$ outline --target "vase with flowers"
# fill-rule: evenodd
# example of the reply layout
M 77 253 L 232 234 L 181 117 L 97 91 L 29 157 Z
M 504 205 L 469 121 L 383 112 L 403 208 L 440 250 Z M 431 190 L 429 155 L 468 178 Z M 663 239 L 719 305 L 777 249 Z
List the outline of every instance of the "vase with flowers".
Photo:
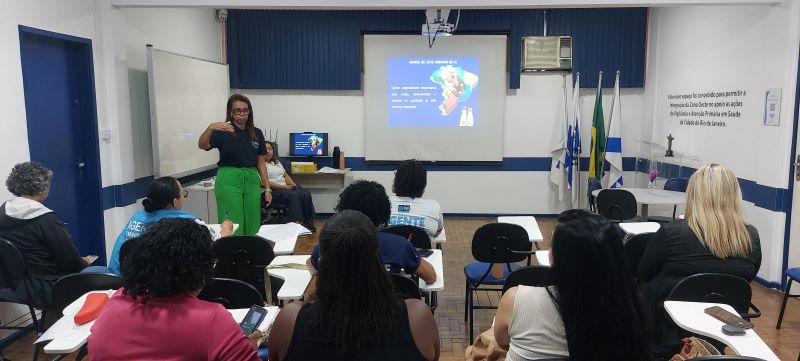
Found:
M 657 178 L 659 174 L 658 170 L 654 169 L 648 173 L 649 178 L 648 189 L 653 190 L 657 189 L 656 188 L 656 178 Z

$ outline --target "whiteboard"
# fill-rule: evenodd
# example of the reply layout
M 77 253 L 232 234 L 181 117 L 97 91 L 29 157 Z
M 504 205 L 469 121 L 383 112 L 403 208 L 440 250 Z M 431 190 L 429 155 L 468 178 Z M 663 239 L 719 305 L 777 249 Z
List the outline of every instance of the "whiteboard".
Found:
M 230 90 L 228 69 L 228 65 L 161 50 L 147 46 L 149 94 L 154 174 L 156 178 L 166 176 L 180 177 L 193 174 L 216 167 L 219 152 L 200 150 L 197 145 L 199 137 L 209 124 L 225 120 L 225 109 Z

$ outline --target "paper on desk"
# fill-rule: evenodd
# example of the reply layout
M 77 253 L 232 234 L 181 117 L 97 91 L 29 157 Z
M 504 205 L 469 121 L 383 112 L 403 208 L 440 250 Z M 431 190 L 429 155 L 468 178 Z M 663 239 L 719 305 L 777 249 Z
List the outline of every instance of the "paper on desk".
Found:
M 34 342 L 37 343 L 54 340 L 75 341 L 85 339 L 89 336 L 91 328 L 95 321 L 94 320 L 82 325 L 75 325 L 73 316 L 64 316 L 47 329 L 45 333 Z
M 295 242 L 297 238 L 300 231 L 296 226 L 297 224 L 291 222 L 286 224 L 273 226 L 274 227 L 262 227 L 257 234 L 259 236 L 267 239 L 272 241 L 276 243 L 286 242 L 287 241 L 291 242 Z
M 345 170 L 342 170 L 329 167 L 326 166 L 318 170 L 318 173 L 341 174 L 345 173 Z

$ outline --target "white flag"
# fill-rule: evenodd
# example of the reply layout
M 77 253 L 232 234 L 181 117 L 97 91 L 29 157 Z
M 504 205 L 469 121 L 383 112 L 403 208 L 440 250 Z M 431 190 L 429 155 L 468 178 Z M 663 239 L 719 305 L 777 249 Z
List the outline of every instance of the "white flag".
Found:
M 623 186 L 622 149 L 621 122 L 621 108 L 619 86 L 619 80 L 620 74 L 618 71 L 616 76 L 613 99 L 609 124 L 608 136 L 605 149 L 605 158 L 610 165 L 610 169 L 607 175 L 607 188 L 618 188 Z
M 550 175 L 550 182 L 557 186 L 558 199 L 560 203 L 564 200 L 564 194 L 568 187 L 567 180 L 567 167 L 566 163 L 567 145 L 567 135 L 568 121 L 566 112 L 567 104 L 566 76 L 564 76 L 562 84 L 562 99 L 557 110 L 556 123 L 554 127 L 553 142 L 551 153 L 552 157 Z

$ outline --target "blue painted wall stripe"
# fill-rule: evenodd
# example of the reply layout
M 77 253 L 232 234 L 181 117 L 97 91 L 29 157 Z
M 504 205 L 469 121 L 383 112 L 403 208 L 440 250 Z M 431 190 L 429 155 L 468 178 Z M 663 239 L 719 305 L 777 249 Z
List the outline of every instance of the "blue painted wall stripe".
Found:
M 464 172 L 550 172 L 551 157 L 506 157 L 500 162 L 473 163 L 445 162 L 430 162 L 425 165 L 427 170 L 437 172 L 459 171 Z M 744 200 L 753 203 L 758 207 L 777 212 L 789 213 L 791 203 L 791 192 L 784 188 L 776 188 L 759 184 L 754 181 L 740 178 L 739 182 L 742 190 Z M 138 199 L 143 197 L 153 177 L 149 176 L 137 179 L 133 182 L 103 188 L 103 206 L 105 210 L 117 207 L 123 207 L 134 203 Z M 364 157 L 346 157 L 346 165 L 353 171 L 392 171 L 396 169 L 398 162 L 367 162 Z M 665 169 L 663 176 L 667 178 L 678 177 L 689 177 L 697 169 L 664 163 L 660 163 L 658 169 Z M 649 161 L 640 159 L 638 165 L 636 157 L 623 157 L 623 171 L 636 171 L 644 174 L 651 169 Z M 211 177 L 217 172 L 213 169 L 191 176 L 179 179 L 183 184 Z M 314 158 L 320 167 L 331 164 L 331 157 Z M 286 156 L 283 160 L 287 167 L 292 160 L 308 161 L 307 157 L 294 158 Z M 588 169 L 588 157 L 581 157 L 581 170 Z

